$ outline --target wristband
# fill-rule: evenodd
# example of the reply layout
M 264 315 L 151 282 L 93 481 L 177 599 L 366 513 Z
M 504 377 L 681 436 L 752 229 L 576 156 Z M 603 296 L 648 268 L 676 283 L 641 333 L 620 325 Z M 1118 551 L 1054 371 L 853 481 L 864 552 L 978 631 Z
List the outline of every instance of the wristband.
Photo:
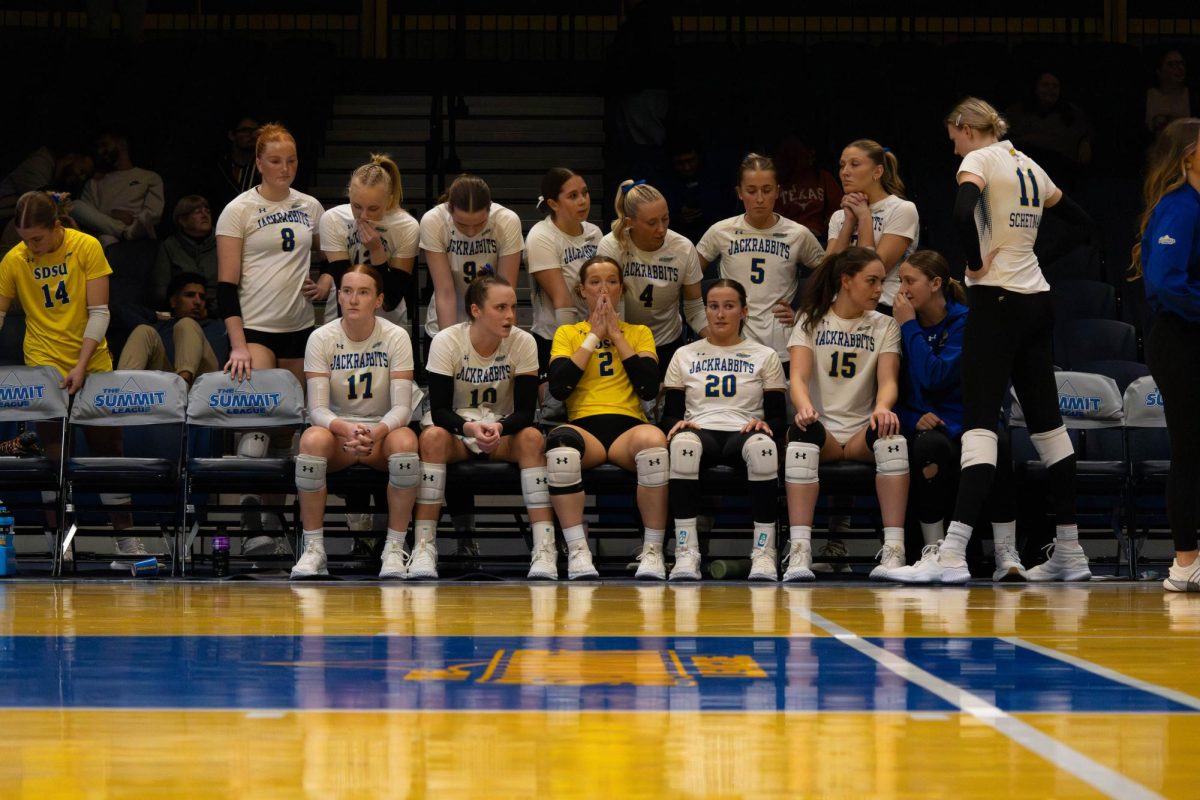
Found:
M 601 344 L 601 340 L 595 333 L 589 333 L 580 345 L 581 349 L 586 349 L 589 353 L 594 351 Z

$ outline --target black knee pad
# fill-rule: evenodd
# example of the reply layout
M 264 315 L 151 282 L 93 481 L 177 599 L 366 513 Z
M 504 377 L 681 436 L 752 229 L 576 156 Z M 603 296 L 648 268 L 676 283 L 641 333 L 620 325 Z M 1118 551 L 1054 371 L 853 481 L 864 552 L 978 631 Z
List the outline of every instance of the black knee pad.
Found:
M 917 434 L 912 443 L 912 450 L 913 462 L 922 467 L 932 464 L 951 464 L 953 453 L 952 444 L 943 432 L 937 431 L 925 431 Z
M 797 442 L 815 445 L 819 448 L 823 447 L 825 443 L 827 435 L 826 430 L 820 422 L 816 421 L 808 425 L 806 430 L 801 431 L 797 426 L 793 425 L 789 426 L 787 433 L 787 442 Z
M 568 447 L 576 450 L 582 456 L 585 452 L 586 446 L 583 438 L 579 431 L 571 427 L 565 426 L 560 426 L 553 429 L 547 434 L 545 447 L 547 451 L 559 447 Z

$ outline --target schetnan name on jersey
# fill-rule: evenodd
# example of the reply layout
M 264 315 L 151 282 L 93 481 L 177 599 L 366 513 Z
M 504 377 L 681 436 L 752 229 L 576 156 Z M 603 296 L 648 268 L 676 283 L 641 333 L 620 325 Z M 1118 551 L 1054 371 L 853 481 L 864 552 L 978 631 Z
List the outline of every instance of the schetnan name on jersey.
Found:
M 624 276 L 628 278 L 645 278 L 679 283 L 679 268 L 660 264 L 645 264 L 634 260 L 624 266 Z
M 465 366 L 461 367 L 455 377 L 459 381 L 472 384 L 489 384 L 509 380 L 512 375 L 512 364 L 505 363 L 503 364 L 494 364 L 484 368 Z
M 273 224 L 290 223 L 301 223 L 307 227 L 311 227 L 310 217 L 307 211 L 302 208 L 287 210 L 265 214 L 258 219 L 257 227 L 260 228 Z
M 486 238 L 468 240 L 452 239 L 449 244 L 447 252 L 454 255 L 471 256 L 482 254 L 493 254 L 498 252 L 496 239 Z
M 815 334 L 813 342 L 814 346 L 830 346 L 844 348 L 864 350 L 868 352 L 875 352 L 876 346 L 874 337 L 869 333 L 849 332 L 833 329 L 822 329 Z
M 739 353 L 732 357 L 719 356 L 703 357 L 693 360 L 689 368 L 689 374 L 708 373 L 730 373 L 755 374 L 756 366 L 754 362 L 750 360 L 750 354 Z
M 387 352 L 375 350 L 371 351 L 334 354 L 330 360 L 330 371 L 347 370 L 359 370 L 377 367 L 389 368 L 389 358 Z
M 749 237 L 748 238 L 732 239 L 729 244 L 728 255 L 736 255 L 741 253 L 752 252 L 762 253 L 776 256 L 786 259 L 790 259 L 790 244 L 773 238 Z
M 1041 215 L 1032 213 L 1014 213 L 1009 213 L 1009 226 L 1012 228 L 1039 228 L 1041 219 Z

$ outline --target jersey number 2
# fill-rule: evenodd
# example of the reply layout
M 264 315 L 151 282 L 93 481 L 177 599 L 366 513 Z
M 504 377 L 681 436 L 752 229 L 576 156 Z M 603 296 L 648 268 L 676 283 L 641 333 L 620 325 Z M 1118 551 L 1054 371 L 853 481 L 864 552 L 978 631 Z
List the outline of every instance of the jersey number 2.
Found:
M 1019 201 L 1021 206 L 1025 206 L 1040 207 L 1039 191 L 1035 176 L 1032 169 L 1027 169 L 1026 172 L 1028 176 L 1028 184 L 1032 191 L 1032 199 L 1028 196 L 1027 186 L 1024 173 L 1018 168 L 1017 173 L 1020 185 L 1021 196 Z
M 351 375 L 348 380 L 349 385 L 348 398 L 352 400 L 360 399 L 357 391 L 360 386 L 362 391 L 361 398 L 365 400 L 372 398 L 372 374 L 369 372 L 364 372 L 357 376 Z
M 612 376 L 616 373 L 613 367 L 613 353 L 610 351 L 601 351 L 599 354 L 599 374 L 605 377 Z
M 63 305 L 69 304 L 70 300 L 64 281 L 60 281 L 52 296 L 49 285 L 44 283 L 41 287 L 44 294 L 44 300 L 45 308 L 53 308 L 55 298 Z

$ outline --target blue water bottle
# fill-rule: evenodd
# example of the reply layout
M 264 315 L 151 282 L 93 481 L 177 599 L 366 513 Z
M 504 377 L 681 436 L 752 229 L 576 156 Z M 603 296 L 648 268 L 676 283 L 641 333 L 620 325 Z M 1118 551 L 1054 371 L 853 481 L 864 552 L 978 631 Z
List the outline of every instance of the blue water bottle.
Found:
M 16 573 L 17 567 L 14 534 L 14 519 L 3 504 L 0 504 L 0 576 L 8 576 Z

